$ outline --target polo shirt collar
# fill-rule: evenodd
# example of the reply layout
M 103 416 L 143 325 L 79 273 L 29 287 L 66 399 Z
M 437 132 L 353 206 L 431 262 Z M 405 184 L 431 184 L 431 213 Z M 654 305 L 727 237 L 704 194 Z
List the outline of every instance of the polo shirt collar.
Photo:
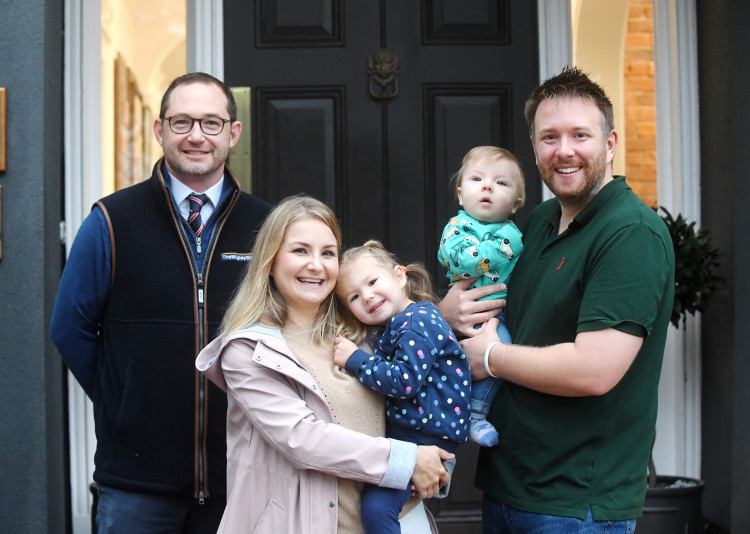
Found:
M 625 180 L 625 176 L 615 175 L 613 181 L 605 185 L 599 192 L 579 214 L 575 216 L 568 229 L 586 225 L 592 219 L 616 196 L 622 191 L 629 188 Z M 558 203 L 557 209 L 555 214 L 556 218 L 553 222 L 556 229 L 559 222 L 561 211 Z

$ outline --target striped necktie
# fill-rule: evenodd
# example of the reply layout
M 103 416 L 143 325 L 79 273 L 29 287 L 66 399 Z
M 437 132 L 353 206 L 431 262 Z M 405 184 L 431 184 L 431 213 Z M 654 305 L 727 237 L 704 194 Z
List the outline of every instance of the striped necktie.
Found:
M 187 220 L 188 223 L 197 237 L 203 233 L 204 225 L 200 213 L 201 209 L 208 199 L 207 194 L 198 194 L 193 192 L 188 196 L 189 206 L 189 212 Z

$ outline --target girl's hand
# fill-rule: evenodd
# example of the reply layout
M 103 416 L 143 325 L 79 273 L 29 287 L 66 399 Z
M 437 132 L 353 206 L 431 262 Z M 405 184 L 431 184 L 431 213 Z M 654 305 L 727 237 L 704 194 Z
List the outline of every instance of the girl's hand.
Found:
M 358 349 L 357 345 L 351 341 L 341 336 L 337 336 L 334 342 L 333 363 L 344 369 L 347 361 L 353 352 Z

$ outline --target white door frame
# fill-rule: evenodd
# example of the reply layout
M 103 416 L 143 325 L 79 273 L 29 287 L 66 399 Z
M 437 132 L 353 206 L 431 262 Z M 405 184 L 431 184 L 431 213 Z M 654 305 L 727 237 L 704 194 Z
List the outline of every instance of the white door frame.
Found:
M 64 11 L 65 22 L 64 43 L 64 137 L 65 162 L 64 221 L 61 225 L 61 238 L 65 241 L 67 255 L 80 225 L 93 204 L 102 195 L 101 171 L 102 167 L 101 120 L 101 2 L 85 2 L 81 0 L 65 0 Z M 92 404 L 73 376 L 68 372 L 70 465 L 72 528 L 74 534 L 89 534 L 91 529 L 90 513 L 92 498 L 89 490 L 94 468 L 93 457 L 96 445 Z
M 656 73 L 659 197 L 662 205 L 700 223 L 700 204 L 696 30 L 694 1 L 654 0 L 656 51 Z M 65 78 L 64 82 L 65 144 L 65 221 L 60 230 L 68 251 L 80 224 L 103 191 L 100 179 L 102 166 L 101 125 L 101 2 L 65 0 Z M 663 472 L 700 476 L 700 330 L 698 320 L 689 320 L 686 330 L 671 331 L 660 388 L 660 415 L 657 425 L 659 436 L 655 453 L 657 464 Z M 74 534 L 89 534 L 91 497 L 87 486 L 92 479 L 95 439 L 91 403 L 71 375 L 69 385 L 71 492 Z M 223 80 L 223 0 L 187 0 L 187 66 L 189 71 L 204 71 Z M 539 19 L 539 76 L 542 81 L 571 62 L 572 49 L 569 1 L 537 0 Z

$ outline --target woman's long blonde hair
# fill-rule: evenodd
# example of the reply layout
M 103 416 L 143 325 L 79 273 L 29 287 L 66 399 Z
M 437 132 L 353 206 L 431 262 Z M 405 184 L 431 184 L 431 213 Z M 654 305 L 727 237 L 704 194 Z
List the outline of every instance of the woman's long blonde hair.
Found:
M 319 220 L 330 228 L 337 242 L 337 254 L 341 247 L 342 239 L 340 226 L 333 211 L 321 201 L 305 195 L 297 195 L 285 198 L 268 215 L 257 236 L 253 250 L 253 256 L 223 318 L 219 335 L 223 336 L 259 322 L 266 325 L 280 328 L 285 325 L 287 317 L 286 303 L 276 287 L 270 275 L 275 257 L 283 242 L 288 226 L 301 219 L 310 218 Z M 330 339 L 336 328 L 336 308 L 335 297 L 332 293 L 320 305 L 316 319 L 313 341 L 318 344 Z
M 397 260 L 393 254 L 386 250 L 378 240 L 370 240 L 360 246 L 351 248 L 345 251 L 341 257 L 339 272 L 339 279 L 346 275 L 346 271 L 356 260 L 367 256 L 371 257 L 384 267 L 390 270 L 401 264 Z M 421 263 L 412 263 L 406 266 L 406 284 L 403 290 L 409 299 L 416 302 L 424 300 L 435 304 L 439 302 L 434 292 L 430 275 Z M 339 324 L 337 334 L 350 339 L 356 343 L 362 342 L 367 334 L 367 326 L 360 322 L 349 310 L 345 302 L 341 302 L 338 308 Z

